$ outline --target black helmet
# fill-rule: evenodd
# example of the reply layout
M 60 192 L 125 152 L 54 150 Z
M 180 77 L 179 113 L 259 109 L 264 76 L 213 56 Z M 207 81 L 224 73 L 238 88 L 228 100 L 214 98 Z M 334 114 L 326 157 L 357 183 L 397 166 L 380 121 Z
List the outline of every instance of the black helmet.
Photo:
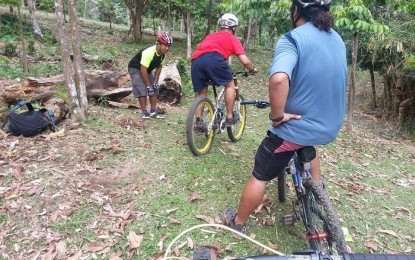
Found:
M 299 5 L 303 8 L 314 6 L 319 7 L 317 6 L 326 7 L 328 8 L 331 2 L 331 0 L 293 0 L 295 3 Z

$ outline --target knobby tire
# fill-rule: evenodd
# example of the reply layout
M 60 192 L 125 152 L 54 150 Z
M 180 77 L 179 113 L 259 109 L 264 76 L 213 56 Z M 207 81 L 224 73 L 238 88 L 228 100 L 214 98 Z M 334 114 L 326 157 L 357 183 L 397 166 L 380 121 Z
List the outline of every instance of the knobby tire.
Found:
M 347 251 L 347 247 L 337 214 L 336 213 L 333 206 L 330 201 L 328 194 L 325 190 L 312 179 L 303 180 L 303 184 L 306 191 L 304 202 L 304 209 L 307 216 L 308 227 L 306 227 L 311 234 L 326 232 L 328 233 L 328 239 L 309 239 L 309 243 L 311 248 L 324 254 L 340 254 Z
M 206 126 L 213 121 L 214 110 L 214 106 L 211 100 L 206 97 L 201 97 L 203 98 L 198 98 L 193 102 L 188 114 L 186 125 L 186 129 L 187 143 L 192 153 L 196 156 L 205 155 L 211 150 L 215 133 L 215 129 L 211 128 L 207 133 L 207 131 L 203 133 L 197 132 L 195 127 L 196 123 L 196 118 L 195 114 L 198 107 L 203 105 L 203 111 L 201 119 L 202 119 L 205 126 Z
M 281 203 L 285 202 L 286 198 L 286 180 L 287 174 L 284 169 L 284 171 L 281 174 L 277 179 L 278 180 L 277 189 L 279 202 Z
M 241 102 L 245 100 L 244 99 L 242 95 L 239 95 L 239 100 L 236 100 L 234 106 L 234 111 L 236 111 L 240 116 L 240 121 L 230 127 L 227 127 L 227 131 L 229 139 L 233 142 L 237 142 L 241 139 L 245 129 L 246 121 L 246 113 L 247 115 L 246 105 L 241 105 Z

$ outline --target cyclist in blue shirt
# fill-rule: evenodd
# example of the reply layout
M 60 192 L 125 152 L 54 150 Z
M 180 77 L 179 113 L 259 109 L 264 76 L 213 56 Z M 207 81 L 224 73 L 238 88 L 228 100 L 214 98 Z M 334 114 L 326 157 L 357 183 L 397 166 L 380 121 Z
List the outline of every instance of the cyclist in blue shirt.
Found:
M 271 111 L 268 116 L 271 122 L 267 135 L 262 142 L 257 151 L 252 175 L 246 184 L 240 199 L 239 207 L 237 212 L 229 208 L 220 214 L 223 223 L 241 232 L 245 232 L 246 222 L 249 216 L 261 203 L 266 190 L 267 183 L 284 172 L 285 167 L 293 155 L 294 151 L 306 146 L 313 146 L 331 143 L 335 139 L 342 125 L 346 104 L 347 69 L 345 44 L 337 32 L 332 29 L 335 20 L 329 10 L 330 0 L 293 0 L 291 11 L 291 22 L 293 29 L 281 37 L 277 43 L 269 73 L 269 98 L 271 105 Z M 318 155 L 311 163 L 311 173 L 314 180 L 321 183 L 319 171 Z

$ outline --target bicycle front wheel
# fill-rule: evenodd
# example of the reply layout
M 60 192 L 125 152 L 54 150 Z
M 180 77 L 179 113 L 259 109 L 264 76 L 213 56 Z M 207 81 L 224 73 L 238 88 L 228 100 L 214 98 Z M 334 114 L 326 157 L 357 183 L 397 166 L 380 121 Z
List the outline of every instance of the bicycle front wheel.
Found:
M 278 198 L 281 203 L 285 202 L 286 198 L 286 178 L 287 174 L 285 169 L 278 177 L 277 179 L 278 181 L 277 188 Z
M 246 105 L 240 103 L 245 100 L 244 99 L 242 95 L 240 95 L 238 100 L 235 101 L 234 108 L 235 113 L 239 115 L 239 119 L 240 119 L 238 122 L 231 126 L 227 127 L 227 131 L 229 138 L 232 142 L 236 142 L 240 140 L 241 139 L 245 129 L 246 121 L 246 115 L 247 111 L 246 109 Z
M 215 133 L 215 129 L 214 129 L 212 124 L 214 115 L 214 106 L 211 100 L 206 97 L 198 98 L 193 102 L 188 114 L 186 125 L 187 143 L 192 153 L 197 156 L 207 154 L 211 149 Z
M 347 251 L 347 247 L 337 214 L 336 213 L 333 206 L 330 201 L 328 194 L 325 189 L 320 186 L 313 179 L 308 179 L 303 181 L 306 193 L 305 195 L 304 206 L 306 220 L 307 236 L 310 246 L 313 249 L 324 254 L 340 254 Z

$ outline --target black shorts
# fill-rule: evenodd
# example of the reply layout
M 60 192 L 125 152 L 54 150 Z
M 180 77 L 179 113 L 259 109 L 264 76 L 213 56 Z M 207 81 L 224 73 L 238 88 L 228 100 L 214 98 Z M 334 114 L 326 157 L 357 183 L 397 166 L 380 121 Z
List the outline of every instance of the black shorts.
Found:
M 294 151 L 290 151 L 276 152 L 277 148 L 278 148 L 283 144 L 284 140 L 276 135 L 272 134 L 269 131 L 267 135 L 263 140 L 258 149 L 255 156 L 255 161 L 254 168 L 252 173 L 254 177 L 258 180 L 263 181 L 270 181 L 284 173 L 284 170 L 290 160 L 294 154 Z
M 202 55 L 192 61 L 191 68 L 191 75 L 194 92 L 198 92 L 202 89 L 207 86 L 209 81 L 211 81 L 220 86 L 232 81 L 233 79 L 232 71 L 227 61 L 223 57 L 223 56 L 216 52 L 210 52 Z

